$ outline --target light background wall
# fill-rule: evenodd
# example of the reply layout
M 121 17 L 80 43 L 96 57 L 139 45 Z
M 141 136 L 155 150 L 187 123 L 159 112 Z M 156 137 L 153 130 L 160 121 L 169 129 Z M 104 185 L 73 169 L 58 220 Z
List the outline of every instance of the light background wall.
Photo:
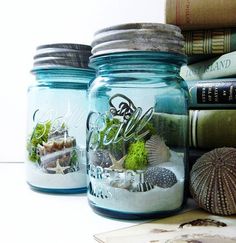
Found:
M 27 105 L 26 101 L 27 87 L 34 77 L 29 73 L 32 66 L 35 48 L 39 45 L 49 43 L 68 42 L 72 43 L 89 44 L 91 43 L 94 32 L 101 28 L 107 27 L 113 25 L 131 22 L 155 22 L 164 23 L 164 11 L 165 0 L 60 0 L 8 0 L 0 2 L 0 108 L 0 162 L 23 162 L 25 153 L 26 123 Z

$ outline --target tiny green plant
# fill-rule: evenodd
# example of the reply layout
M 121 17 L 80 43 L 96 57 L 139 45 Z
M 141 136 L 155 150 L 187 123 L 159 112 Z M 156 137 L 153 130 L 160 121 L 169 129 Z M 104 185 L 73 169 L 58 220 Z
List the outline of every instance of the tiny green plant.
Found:
M 29 160 L 33 162 L 40 162 L 40 158 L 37 152 L 37 147 L 40 143 L 41 146 L 43 143 L 43 142 L 47 142 L 49 133 L 51 128 L 51 123 L 52 122 L 48 121 L 47 122 L 43 124 L 41 123 L 37 123 L 33 131 L 27 144 L 27 148 Z

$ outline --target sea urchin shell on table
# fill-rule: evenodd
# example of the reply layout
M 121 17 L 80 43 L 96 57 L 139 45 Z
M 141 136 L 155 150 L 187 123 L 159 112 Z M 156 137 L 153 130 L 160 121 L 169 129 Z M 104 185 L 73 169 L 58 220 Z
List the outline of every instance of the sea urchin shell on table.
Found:
M 217 148 L 211 151 L 206 153 L 199 158 L 195 163 L 192 168 L 190 175 L 190 190 L 193 197 L 199 205 L 201 207 L 211 213 L 221 215 L 229 215 L 236 214 L 236 148 L 224 147 L 222 148 Z

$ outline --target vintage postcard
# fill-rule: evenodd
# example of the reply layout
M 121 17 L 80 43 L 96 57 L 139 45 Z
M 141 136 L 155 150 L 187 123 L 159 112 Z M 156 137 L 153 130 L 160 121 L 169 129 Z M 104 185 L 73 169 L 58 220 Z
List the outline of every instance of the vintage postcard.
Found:
M 94 235 L 96 240 L 101 243 L 185 243 L 236 243 L 236 216 L 218 216 L 210 214 L 200 209 L 193 209 L 193 210 L 169 217 L 151 221 L 141 224 L 117 230 Z

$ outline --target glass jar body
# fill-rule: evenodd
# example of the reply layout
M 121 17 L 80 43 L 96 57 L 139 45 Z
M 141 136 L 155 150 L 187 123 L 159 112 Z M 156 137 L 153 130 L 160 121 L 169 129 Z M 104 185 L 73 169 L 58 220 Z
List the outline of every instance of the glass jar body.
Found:
M 89 115 L 87 121 L 88 192 L 88 197 L 90 204 L 95 211 L 106 216 L 131 219 L 140 218 L 149 218 L 173 213 L 181 208 L 185 199 L 185 195 L 188 125 L 188 112 L 187 108 L 188 92 L 185 82 L 179 76 L 179 69 L 184 60 L 183 56 L 178 54 L 143 52 L 111 54 L 90 59 L 91 65 L 97 68 L 97 77 L 91 85 L 89 93 Z
M 27 158 L 25 163 L 26 169 L 26 178 L 28 183 L 32 188 L 40 191 L 58 193 L 70 193 L 85 192 L 87 187 L 86 184 L 86 157 L 85 153 L 86 141 L 86 137 L 85 126 L 88 109 L 88 101 L 87 97 L 88 83 L 94 76 L 94 72 L 85 69 L 73 68 L 53 68 L 49 69 L 43 69 L 33 70 L 37 81 L 28 88 L 28 111 L 27 134 Z

